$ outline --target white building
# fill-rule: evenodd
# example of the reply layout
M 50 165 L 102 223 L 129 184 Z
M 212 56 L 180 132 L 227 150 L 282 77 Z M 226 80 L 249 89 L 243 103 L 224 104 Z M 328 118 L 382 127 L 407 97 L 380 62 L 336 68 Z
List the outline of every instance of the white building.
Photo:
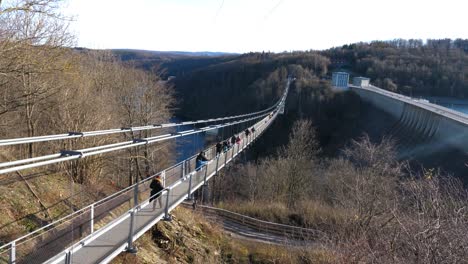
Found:
M 370 85 L 370 79 L 365 77 L 354 77 L 353 80 L 353 85 L 356 86 L 360 86 L 365 87 Z
M 332 86 L 339 88 L 344 88 L 344 89 L 348 88 L 349 78 L 349 74 L 345 72 L 333 72 L 332 75 Z

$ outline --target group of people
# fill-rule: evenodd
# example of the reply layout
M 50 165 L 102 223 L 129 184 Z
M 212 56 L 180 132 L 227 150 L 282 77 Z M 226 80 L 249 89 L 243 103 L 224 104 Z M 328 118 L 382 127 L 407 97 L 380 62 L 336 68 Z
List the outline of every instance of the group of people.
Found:
M 219 156 L 221 153 L 226 152 L 232 147 L 236 144 L 240 145 L 241 141 L 242 141 L 238 133 L 238 135 L 233 135 L 231 138 L 217 143 L 215 147 L 216 151 L 216 156 Z M 245 139 L 246 137 L 248 139 L 250 135 L 255 133 L 255 127 L 251 127 L 253 128 L 248 128 L 244 131 L 245 135 Z
M 153 202 L 153 211 L 156 205 L 156 201 L 158 201 L 160 207 L 162 208 L 162 199 L 161 194 L 164 189 L 164 185 L 162 181 L 161 175 L 157 175 L 157 176 L 153 178 L 150 184 L 150 190 L 151 188 L 150 197 L 150 203 Z M 236 144 L 240 145 L 241 141 L 239 134 L 237 135 L 233 135 L 231 138 L 221 142 L 218 142 L 215 147 L 216 151 L 216 156 L 218 156 L 223 152 L 227 152 L 230 148 Z M 196 171 L 200 171 L 203 167 L 208 164 L 209 160 L 205 155 L 204 151 L 201 151 L 196 158 Z M 245 136 L 248 139 L 250 135 L 255 133 L 255 127 L 251 128 L 247 128 L 244 132 Z M 150 177 L 149 173 L 147 173 L 147 177 Z

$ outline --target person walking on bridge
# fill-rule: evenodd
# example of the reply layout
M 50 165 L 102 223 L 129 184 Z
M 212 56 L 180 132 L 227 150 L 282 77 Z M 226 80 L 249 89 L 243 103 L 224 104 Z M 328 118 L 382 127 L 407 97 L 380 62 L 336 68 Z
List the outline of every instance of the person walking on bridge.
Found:
M 250 130 L 248 128 L 244 131 L 246 139 L 248 140 L 250 134 Z
M 230 148 L 230 144 L 229 140 L 225 140 L 223 143 L 223 152 L 226 153 Z
M 203 151 L 202 150 L 196 158 L 196 171 L 200 171 L 204 165 L 205 166 L 208 162 L 209 161 L 206 157 Z
M 236 142 L 236 135 L 233 135 L 231 138 L 231 145 L 234 146 Z
M 223 146 L 221 142 L 218 142 L 216 145 L 216 156 L 218 157 L 221 153 L 223 149 Z
M 156 199 L 158 202 L 161 209 L 162 207 L 162 200 L 161 193 L 164 188 L 163 184 L 162 183 L 161 175 L 158 175 L 152 179 L 150 186 L 151 190 L 149 203 L 153 202 L 153 210 L 155 209 L 156 203 Z
M 239 146 L 241 143 L 241 139 L 239 135 L 236 137 L 236 142 Z

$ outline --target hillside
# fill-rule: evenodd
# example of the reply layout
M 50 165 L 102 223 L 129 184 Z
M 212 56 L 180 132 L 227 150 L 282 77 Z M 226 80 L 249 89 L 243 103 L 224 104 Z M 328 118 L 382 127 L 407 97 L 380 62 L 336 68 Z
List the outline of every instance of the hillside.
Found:
M 236 238 L 223 231 L 221 227 L 206 220 L 202 214 L 180 207 L 174 211 L 174 219 L 170 222 L 160 222 L 135 243 L 139 251 L 136 255 L 123 253 L 111 262 L 115 264 L 134 263 L 208 263 L 248 263 L 252 264 L 269 263 L 283 263 L 287 264 L 304 263 L 331 263 L 334 258 L 332 253 L 322 249 L 287 247 L 258 243 Z

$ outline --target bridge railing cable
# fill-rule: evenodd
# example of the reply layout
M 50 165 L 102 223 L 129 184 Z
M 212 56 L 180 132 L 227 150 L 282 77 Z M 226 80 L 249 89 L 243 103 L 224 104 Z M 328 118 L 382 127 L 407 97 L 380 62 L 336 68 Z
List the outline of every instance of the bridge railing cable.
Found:
M 151 137 L 116 143 L 84 149 L 62 151 L 61 153 L 52 154 L 34 158 L 18 160 L 9 162 L 0 163 L 0 168 L 8 167 L 4 169 L 0 169 L 0 174 L 1 174 L 49 165 L 61 162 L 74 160 L 115 151 L 160 142 L 171 139 L 187 136 L 238 124 L 249 122 L 264 117 L 270 113 L 266 113 L 249 118 L 222 124 L 208 126 L 198 129 L 193 129 Z
M 126 127 L 114 129 L 101 130 L 82 132 L 78 131 L 74 131 L 66 133 L 60 134 L 40 136 L 19 138 L 8 139 L 4 139 L 0 140 L 0 146 L 5 146 L 43 142 L 59 140 L 72 139 L 88 137 L 107 135 L 121 133 L 140 131 L 174 127 L 184 125 L 206 124 L 211 123 L 241 118 L 258 115 L 269 112 L 277 107 L 281 103 L 282 99 L 281 97 L 275 104 L 268 108 L 259 111 L 246 114 L 237 115 L 224 117 L 214 118 L 204 120 L 188 121 L 176 123 L 155 124 L 151 125 L 131 127 Z

